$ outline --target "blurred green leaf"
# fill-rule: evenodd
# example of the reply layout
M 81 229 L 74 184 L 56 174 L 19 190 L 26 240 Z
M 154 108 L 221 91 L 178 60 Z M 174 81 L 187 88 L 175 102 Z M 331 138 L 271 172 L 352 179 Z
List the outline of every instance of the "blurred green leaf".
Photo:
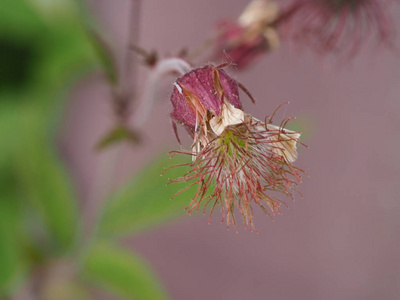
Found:
M 90 281 L 101 286 L 114 293 L 127 299 L 153 300 L 162 299 L 167 299 L 167 297 L 149 268 L 141 258 L 129 251 L 120 248 L 110 243 L 101 242 L 92 247 L 88 253 L 83 266 L 83 275 Z
M 111 84 L 116 85 L 118 81 L 117 65 L 114 58 L 110 47 L 104 39 L 95 31 L 88 29 L 88 35 L 90 38 L 94 49 L 108 79 Z
M 42 20 L 41 22 L 40 17 L 35 11 L 35 10 L 28 1 L 24 0 L 0 0 L 0 32 L 6 32 L 11 28 L 27 32 L 31 32 L 31 30 L 36 28 L 42 25 Z M 10 31 L 9 34 L 13 34 Z
M 105 211 L 104 217 L 100 226 L 100 235 L 112 236 L 115 235 L 130 234 L 147 227 L 178 216 L 184 214 L 184 209 L 189 203 L 194 194 L 193 188 L 181 194 L 171 200 L 171 197 L 186 187 L 186 183 L 175 183 L 167 186 L 168 178 L 174 179 L 183 175 L 188 169 L 184 167 L 172 168 L 166 172 L 162 177 L 161 174 L 165 169 L 171 166 L 190 162 L 190 158 L 186 155 L 178 156 L 171 160 L 165 153 L 149 166 L 133 180 L 120 190 L 109 200 L 109 204 Z
M 11 199 L 2 193 L 0 201 L 0 266 L 1 264 L 0 273 L 0 295 L 7 295 L 10 291 L 15 281 L 21 270 L 21 258 L 19 245 L 16 238 L 16 229 L 19 224 L 16 224 L 19 219 L 14 207 L 10 204 L 11 201 L 16 199 Z
M 5 0 L 0 2 L 0 68 L 0 80 L 4 77 L 8 81 L 2 80 L 3 86 L 8 82 L 10 86 L 0 89 L 0 96 L 6 92 L 12 92 L 28 101 L 36 103 L 42 107 L 45 105 L 53 109 L 54 101 L 59 96 L 60 90 L 65 88 L 66 82 L 83 73 L 92 70 L 96 64 L 95 53 L 86 32 L 84 21 L 85 16 L 80 15 L 75 1 L 68 1 L 68 5 L 57 4 L 48 6 L 59 7 L 44 13 L 38 8 L 36 1 L 18 0 Z M 20 100 L 14 103 L 19 104 Z
M 2 141 L 0 148 L 0 172 L 7 171 L 5 183 L 0 178 L 0 297 L 12 290 L 21 278 L 27 268 L 26 264 L 41 261 L 44 249 L 63 252 L 69 249 L 75 241 L 78 223 L 76 201 L 67 175 L 54 150 L 54 144 L 48 131 L 54 131 L 55 126 L 49 127 L 49 121 L 54 114 L 54 107 L 60 104 L 64 98 L 59 96 L 70 80 L 93 64 L 94 54 L 79 15 L 72 9 L 60 9 L 45 15 L 38 11 L 30 0 L 1 0 L 0 5 L 0 134 Z M 15 181 L 10 185 L 11 174 Z
M 45 118 L 34 110 L 19 111 L 24 117 L 24 129 L 22 137 L 24 141 L 23 147 L 18 149 L 16 156 L 18 175 L 22 198 L 25 203 L 32 206 L 33 211 L 44 227 L 47 242 L 52 249 L 57 250 L 65 250 L 72 246 L 76 236 L 78 215 L 76 199 L 71 186 L 69 178 L 62 164 L 55 153 L 50 136 L 47 131 L 47 123 Z
M 301 137 L 300 141 L 307 144 L 312 136 L 315 134 L 315 128 L 319 127 L 315 124 L 318 124 L 318 121 L 315 116 L 307 113 L 307 114 L 304 113 L 297 116 L 296 119 L 288 123 L 287 129 L 288 129 L 301 133 Z
M 45 8 L 34 1 L 20 0 L 5 0 L 0 2 L 0 52 L 5 55 L 0 61 L 0 66 L 4 67 L 0 73 L 9 76 L 10 70 L 14 70 L 14 77 L 5 83 L 5 88 L 0 90 L 0 133 L 3 141 L 0 147 L 0 163 L 15 160 L 19 183 L 18 187 L 24 208 L 29 211 L 25 221 L 28 225 L 30 233 L 41 247 L 56 250 L 66 250 L 73 244 L 77 227 L 77 218 L 76 201 L 67 175 L 53 148 L 54 141 L 50 139 L 49 130 L 54 131 L 55 125 L 48 122 L 54 114 L 54 107 L 59 108 L 62 98 L 59 93 L 66 87 L 67 81 L 88 68 L 94 61 L 94 53 L 83 24 L 82 17 L 78 12 L 74 1 L 53 2 Z M 24 55 L 28 53 L 30 58 L 21 63 L 19 57 Z M 18 74 L 26 74 L 23 85 Z
M 23 241 L 22 218 L 22 212 L 20 203 L 17 194 L 18 191 L 15 177 L 13 173 L 12 166 L 10 162 L 6 164 L 2 164 L 0 170 L 0 267 L 0 297 L 11 294 L 16 285 L 17 282 L 24 273 L 26 269 L 27 260 L 24 258 L 22 246 Z
M 14 152 L 22 143 L 20 136 L 20 113 L 16 106 L 11 103 L 1 102 L 2 98 L 0 98 L 0 135 L 3 142 L 0 145 L 0 165 L 1 167 L 9 161 Z
M 90 66 L 95 64 L 96 60 L 94 51 L 79 16 L 75 15 L 70 16 L 66 16 L 60 16 L 56 23 L 48 27 L 48 34 L 43 38 L 41 47 L 42 51 L 42 55 L 39 61 L 36 84 L 43 88 L 49 85 L 53 88 L 57 90 L 64 87 L 66 80 L 70 79 L 72 75 L 75 75 L 91 69 Z
M 123 141 L 128 141 L 134 144 L 136 144 L 140 139 L 139 135 L 134 131 L 128 128 L 122 126 L 118 126 L 116 127 L 111 129 L 99 142 L 96 147 L 97 150 L 103 150 L 108 147 L 116 143 Z

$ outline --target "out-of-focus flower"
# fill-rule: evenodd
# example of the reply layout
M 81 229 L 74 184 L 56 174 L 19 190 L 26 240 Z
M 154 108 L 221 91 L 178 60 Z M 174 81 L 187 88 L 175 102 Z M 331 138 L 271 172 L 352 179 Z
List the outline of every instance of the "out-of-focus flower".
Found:
M 271 25 L 277 18 L 279 14 L 278 5 L 274 2 L 267 0 L 253 0 L 248 5 L 240 16 L 237 21 L 232 21 L 228 20 L 220 23 L 217 28 L 218 32 L 218 37 L 216 41 L 216 52 L 218 56 L 225 55 L 240 69 L 246 67 L 263 54 L 278 47 L 279 45 L 279 38 L 277 32 Z
M 218 67 L 208 66 L 190 71 L 176 81 L 171 98 L 174 109 L 171 115 L 172 119 L 184 125 L 194 139 L 191 152 L 174 152 L 174 154 L 181 153 L 193 156 L 193 162 L 188 164 L 192 169 L 183 176 L 170 182 L 189 182 L 188 186 L 182 192 L 193 186 L 197 186 L 196 193 L 187 209 L 190 213 L 204 202 L 204 210 L 209 203 L 211 207 L 210 217 L 216 205 L 220 206 L 228 227 L 232 223 L 235 227 L 235 210 L 239 211 L 243 218 L 244 225 L 251 230 L 254 230 L 252 204 L 260 206 L 265 213 L 271 216 L 280 212 L 280 206 L 285 203 L 278 196 L 286 196 L 293 198 L 293 186 L 302 180 L 299 174 L 303 171 L 291 165 L 297 158 L 296 144 L 301 134 L 283 128 L 289 119 L 284 120 L 280 127 L 270 124 L 271 118 L 266 122 L 261 122 L 243 111 L 238 94 L 239 84 Z
M 282 27 L 284 34 L 292 38 L 297 42 L 311 46 L 318 54 L 335 53 L 344 54 L 349 57 L 355 55 L 361 47 L 369 41 L 375 40 L 380 44 L 390 44 L 393 36 L 393 29 L 391 19 L 388 13 L 387 7 L 393 0 L 293 0 L 292 3 L 286 10 L 288 14 L 283 13 L 277 23 L 278 27 Z

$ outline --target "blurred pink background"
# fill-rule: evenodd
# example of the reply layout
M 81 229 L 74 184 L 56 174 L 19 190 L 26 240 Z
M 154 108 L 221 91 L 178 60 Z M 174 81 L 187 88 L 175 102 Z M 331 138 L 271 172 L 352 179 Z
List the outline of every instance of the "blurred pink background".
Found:
M 290 209 L 283 209 L 283 215 L 276 217 L 274 222 L 257 210 L 255 223 L 259 233 L 249 233 L 239 224 L 239 234 L 233 230 L 227 231 L 218 214 L 214 214 L 211 225 L 207 225 L 208 217 L 198 214 L 153 229 L 140 236 L 126 240 L 126 245 L 139 251 L 150 262 L 172 299 L 271 299 L 275 300 L 298 299 L 400 299 L 400 160 L 399 156 L 400 138 L 400 58 L 389 51 L 370 51 L 347 64 L 335 65 L 335 60 L 321 61 L 306 51 L 300 52 L 292 47 L 285 46 L 276 52 L 265 57 L 244 73 L 227 70 L 251 91 L 257 102 L 255 106 L 242 94 L 245 109 L 261 120 L 280 104 L 287 101 L 292 103 L 279 113 L 279 117 L 297 116 L 296 124 L 302 127 L 305 142 L 311 149 L 300 147 L 298 165 L 310 175 L 299 188 L 305 197 L 289 203 Z M 197 47 L 208 37 L 215 23 L 222 18 L 236 18 L 246 4 L 245 0 L 147 0 L 142 2 L 140 45 L 148 49 L 157 49 L 162 53 L 174 53 L 183 46 Z M 61 134 L 62 149 L 72 169 L 83 201 L 87 198 L 102 155 L 93 153 L 93 146 L 112 124 L 108 89 L 101 76 L 93 75 L 79 83 L 71 94 Z M 119 178 L 121 184 L 155 156 L 178 148 L 169 120 L 169 93 L 175 78 L 171 77 L 162 91 L 151 120 L 146 123 L 144 148 L 124 147 L 119 163 Z M 93 0 L 88 2 L 119 57 L 123 54 L 126 44 L 129 1 Z M 143 84 L 148 71 L 140 68 L 140 80 Z

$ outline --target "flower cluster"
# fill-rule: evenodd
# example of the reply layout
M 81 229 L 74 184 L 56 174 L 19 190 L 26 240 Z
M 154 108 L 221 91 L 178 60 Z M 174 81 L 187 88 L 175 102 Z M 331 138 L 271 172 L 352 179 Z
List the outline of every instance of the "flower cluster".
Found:
M 231 223 L 235 226 L 235 210 L 239 211 L 243 218 L 243 222 L 246 228 L 254 230 L 252 205 L 256 204 L 267 214 L 271 216 L 280 212 L 280 206 L 284 203 L 279 196 L 286 196 L 293 198 L 293 187 L 302 180 L 299 174 L 303 171 L 291 165 L 297 158 L 296 147 L 300 134 L 283 128 L 289 119 L 285 119 L 279 127 L 271 124 L 272 118 L 263 123 L 243 111 L 239 96 L 239 89 L 241 85 L 231 78 L 218 66 L 208 65 L 189 72 L 176 81 L 171 98 L 173 106 L 172 119 L 185 127 L 194 140 L 191 151 L 185 152 L 177 151 L 173 154 L 181 153 L 193 156 L 193 162 L 186 164 L 192 168 L 182 177 L 170 182 L 190 182 L 182 192 L 196 185 L 196 193 L 187 209 L 189 213 L 196 209 L 204 202 L 204 210 L 209 203 L 211 207 L 210 217 L 216 206 L 220 206 L 228 227 Z

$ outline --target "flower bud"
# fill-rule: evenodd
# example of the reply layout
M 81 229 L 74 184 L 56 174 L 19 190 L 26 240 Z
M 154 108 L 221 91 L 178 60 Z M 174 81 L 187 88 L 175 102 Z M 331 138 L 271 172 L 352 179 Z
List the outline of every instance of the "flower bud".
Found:
M 187 73 L 175 82 L 171 100 L 174 109 L 171 114 L 171 118 L 186 127 L 193 137 L 197 125 L 202 123 L 208 111 L 215 115 L 219 116 L 221 112 L 221 107 L 225 100 L 237 108 L 242 108 L 239 98 L 238 83 L 226 74 L 226 72 L 218 67 L 212 65 L 208 65 L 201 68 L 195 69 Z

